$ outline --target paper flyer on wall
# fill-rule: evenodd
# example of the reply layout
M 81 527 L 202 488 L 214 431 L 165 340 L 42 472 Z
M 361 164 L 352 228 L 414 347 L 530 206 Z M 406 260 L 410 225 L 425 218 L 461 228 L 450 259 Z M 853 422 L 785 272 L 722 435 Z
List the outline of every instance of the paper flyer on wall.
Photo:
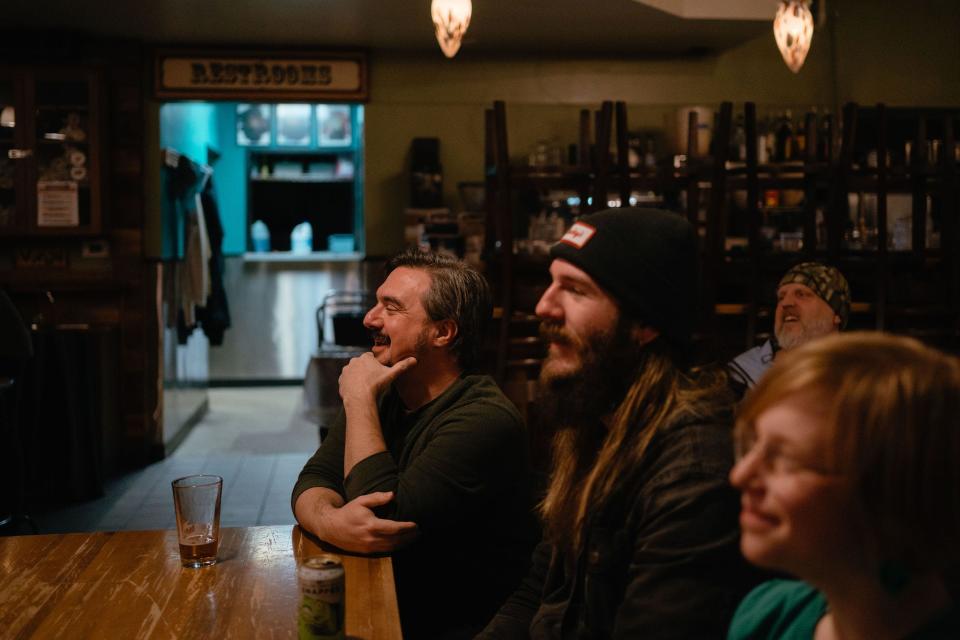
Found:
M 70 181 L 38 181 L 37 186 L 37 227 L 74 227 L 79 226 L 78 186 L 76 182 Z

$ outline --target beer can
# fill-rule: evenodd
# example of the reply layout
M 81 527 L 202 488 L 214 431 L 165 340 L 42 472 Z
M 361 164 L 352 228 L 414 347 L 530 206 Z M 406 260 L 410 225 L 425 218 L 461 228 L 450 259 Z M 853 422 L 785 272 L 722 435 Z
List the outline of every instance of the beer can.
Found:
M 300 593 L 300 602 L 298 610 L 298 637 L 302 640 L 345 640 L 345 573 L 340 557 L 332 554 L 322 554 L 304 558 L 298 566 L 297 576 Z

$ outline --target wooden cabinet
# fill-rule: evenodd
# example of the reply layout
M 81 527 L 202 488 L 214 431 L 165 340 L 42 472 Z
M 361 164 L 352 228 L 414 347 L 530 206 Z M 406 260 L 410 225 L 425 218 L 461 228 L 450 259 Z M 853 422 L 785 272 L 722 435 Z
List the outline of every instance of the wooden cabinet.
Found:
M 95 72 L 88 69 L 59 67 L 48 69 L 0 68 L 0 235 L 15 236 L 70 235 L 91 235 L 100 233 L 103 225 L 99 173 L 99 85 Z

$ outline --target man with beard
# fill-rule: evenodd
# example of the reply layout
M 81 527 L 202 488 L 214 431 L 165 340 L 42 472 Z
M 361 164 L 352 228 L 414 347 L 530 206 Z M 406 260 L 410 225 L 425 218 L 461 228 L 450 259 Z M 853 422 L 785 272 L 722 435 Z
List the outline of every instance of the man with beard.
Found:
M 779 350 L 790 350 L 817 338 L 838 332 L 846 326 L 850 308 L 850 290 L 846 280 L 837 268 L 813 262 L 804 262 L 793 267 L 782 277 L 777 290 L 777 304 L 775 312 L 774 338 L 739 355 L 728 364 L 731 386 L 740 397 L 747 389 L 752 388 L 771 365 Z
M 482 276 L 459 260 L 410 249 L 389 262 L 387 279 L 377 291 L 377 303 L 364 317 L 364 325 L 374 333 L 373 351 L 351 360 L 338 379 L 344 410 L 314 456 L 307 462 L 293 490 L 292 503 L 299 524 L 317 537 L 342 549 L 364 553 L 392 552 L 403 633 L 408 639 L 470 637 L 485 624 L 524 575 L 536 534 L 527 477 L 526 436 L 518 411 L 488 376 L 470 374 L 479 357 L 484 325 L 491 313 L 490 292 Z
M 627 208 L 606 210 L 580 219 L 551 250 L 551 283 L 536 307 L 549 348 L 540 377 L 540 402 L 548 423 L 556 428 L 547 494 L 540 506 L 545 535 L 533 555 L 532 569 L 518 590 L 504 604 L 479 638 L 722 638 L 736 605 L 753 580 L 738 550 L 738 498 L 725 479 L 732 465 L 731 416 L 732 398 L 722 371 L 689 368 L 686 357 L 697 304 L 697 237 L 692 227 L 679 215 L 659 210 Z

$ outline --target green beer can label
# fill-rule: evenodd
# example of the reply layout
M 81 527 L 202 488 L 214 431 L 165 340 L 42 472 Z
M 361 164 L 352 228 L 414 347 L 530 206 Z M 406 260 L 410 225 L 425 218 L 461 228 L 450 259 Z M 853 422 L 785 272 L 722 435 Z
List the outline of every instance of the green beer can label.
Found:
M 344 571 L 340 558 L 332 554 L 324 554 L 303 559 L 298 567 L 298 582 L 300 590 L 300 603 L 298 611 L 298 635 L 301 640 L 343 640 L 345 636 L 345 604 Z

